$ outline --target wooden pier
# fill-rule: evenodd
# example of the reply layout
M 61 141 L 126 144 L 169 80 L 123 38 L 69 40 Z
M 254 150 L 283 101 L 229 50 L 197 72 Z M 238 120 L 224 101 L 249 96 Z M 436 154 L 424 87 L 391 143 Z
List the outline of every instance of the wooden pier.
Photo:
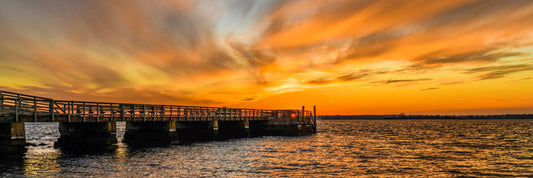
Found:
M 200 140 L 267 135 L 304 135 L 316 133 L 316 110 L 313 112 L 305 110 L 305 108 L 288 110 L 274 110 L 239 108 L 192 106 L 122 103 L 76 101 L 60 100 L 23 94 L 0 90 L 0 150 L 4 147 L 20 147 L 20 143 L 24 143 L 24 122 L 60 122 L 59 128 L 61 135 L 57 145 L 61 147 L 70 147 L 74 149 L 88 145 L 102 145 L 107 148 L 116 142 L 115 133 L 116 129 L 115 122 L 120 121 L 126 122 L 125 142 L 132 145 L 140 145 L 167 144 Z M 97 136 L 101 139 L 93 139 Z

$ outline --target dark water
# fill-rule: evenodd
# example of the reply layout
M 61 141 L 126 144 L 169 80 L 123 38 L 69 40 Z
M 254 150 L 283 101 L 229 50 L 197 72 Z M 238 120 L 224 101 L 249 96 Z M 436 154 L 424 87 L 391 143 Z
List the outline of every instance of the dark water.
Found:
M 77 177 L 81 176 L 110 177 L 188 177 L 209 176 L 226 177 L 331 176 L 335 177 L 352 176 L 389 177 L 393 176 L 438 177 L 472 176 L 505 177 L 512 176 L 533 177 L 533 120 L 403 120 L 399 121 L 383 120 L 358 120 L 350 121 L 337 120 L 333 121 L 319 121 L 318 133 L 312 136 L 300 137 L 264 137 L 200 143 L 184 146 L 174 146 L 163 148 L 150 148 L 130 151 L 125 144 L 119 143 L 119 147 L 114 153 L 105 153 L 93 155 L 69 155 L 53 148 L 53 143 L 59 135 L 56 123 L 26 123 L 27 142 L 31 143 L 26 154 L 19 158 L 4 158 L 0 167 L 1 177 Z M 118 136 L 120 142 L 124 129 L 124 123 L 120 123 Z

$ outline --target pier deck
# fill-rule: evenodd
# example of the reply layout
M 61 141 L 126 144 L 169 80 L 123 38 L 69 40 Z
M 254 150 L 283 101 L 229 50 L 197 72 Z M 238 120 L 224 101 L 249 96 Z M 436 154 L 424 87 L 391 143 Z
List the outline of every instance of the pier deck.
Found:
M 59 122 L 59 130 L 61 135 L 56 146 L 70 150 L 96 150 L 112 148 L 117 141 L 116 136 L 116 121 L 126 121 L 126 131 L 123 139 L 129 146 L 140 145 L 165 145 L 176 143 L 215 139 L 238 138 L 253 136 L 272 135 L 285 135 L 292 136 L 312 134 L 316 132 L 316 108 L 313 112 L 305 110 L 303 105 L 301 109 L 275 110 L 217 107 L 147 104 L 98 102 L 58 100 L 42 97 L 0 90 L 0 153 L 15 153 L 24 152 L 25 138 L 24 122 Z

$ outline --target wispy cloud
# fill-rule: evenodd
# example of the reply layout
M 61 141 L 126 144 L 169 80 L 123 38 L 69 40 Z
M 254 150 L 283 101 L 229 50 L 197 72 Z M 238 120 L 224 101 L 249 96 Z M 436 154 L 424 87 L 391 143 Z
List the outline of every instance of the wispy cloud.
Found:
M 132 101 L 125 97 L 137 91 L 139 101 L 148 101 L 200 103 L 233 103 L 245 101 L 259 101 L 256 96 L 267 96 L 319 87 L 359 83 L 382 85 L 450 84 L 450 80 L 440 80 L 451 75 L 462 75 L 461 82 L 502 78 L 514 73 L 531 71 L 529 58 L 533 55 L 529 49 L 533 44 L 533 1 L 525 0 L 502 1 L 498 0 L 455 0 L 430 2 L 425 0 L 393 1 L 384 0 L 368 1 L 306 0 L 284 1 L 202 1 L 145 1 L 141 0 L 121 1 L 94 0 L 88 1 L 58 0 L 54 1 L 0 1 L 0 86 L 23 91 L 74 97 L 87 96 Z M 494 67 L 478 67 L 489 64 Z
M 531 71 L 533 70 L 533 66 L 528 64 L 521 64 L 519 65 L 502 65 L 498 66 L 482 67 L 474 68 L 469 70 L 468 73 L 484 73 L 479 76 L 480 81 L 481 80 L 486 80 L 493 79 L 502 78 L 509 74 L 525 71 Z
M 417 79 L 398 79 L 386 80 L 374 82 L 371 83 L 377 84 L 381 84 L 386 85 L 390 84 L 405 83 L 413 83 L 417 82 L 426 81 L 432 80 L 433 79 L 425 78 L 421 78 Z
M 425 88 L 420 90 L 423 91 L 434 90 L 439 89 L 435 87 L 431 87 L 429 88 Z

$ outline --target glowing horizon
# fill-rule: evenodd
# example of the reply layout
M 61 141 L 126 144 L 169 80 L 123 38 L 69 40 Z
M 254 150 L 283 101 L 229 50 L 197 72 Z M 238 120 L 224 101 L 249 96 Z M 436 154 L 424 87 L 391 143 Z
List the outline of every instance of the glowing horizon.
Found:
M 439 1 L 433 2 L 413 0 L 409 1 L 270 1 L 141 1 L 77 1 L 60 0 L 56 1 L 0 1 L 0 89 L 59 99 L 96 101 L 196 105 L 281 109 L 317 106 L 320 115 L 351 114 L 481 114 L 533 113 L 533 20 L 533 1 L 510 0 L 506 1 Z

